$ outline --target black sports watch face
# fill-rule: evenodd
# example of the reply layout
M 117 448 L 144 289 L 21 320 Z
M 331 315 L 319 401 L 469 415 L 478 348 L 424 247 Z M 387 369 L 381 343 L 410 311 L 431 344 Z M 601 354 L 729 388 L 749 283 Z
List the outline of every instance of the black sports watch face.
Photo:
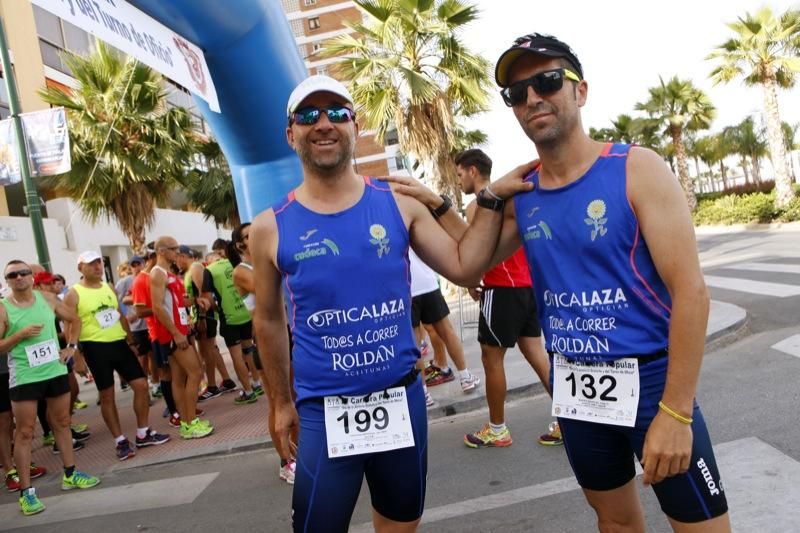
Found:
M 476 197 L 476 202 L 478 206 L 489 209 L 495 211 L 500 211 L 504 208 L 505 200 L 494 198 L 486 193 L 486 189 L 482 189 Z

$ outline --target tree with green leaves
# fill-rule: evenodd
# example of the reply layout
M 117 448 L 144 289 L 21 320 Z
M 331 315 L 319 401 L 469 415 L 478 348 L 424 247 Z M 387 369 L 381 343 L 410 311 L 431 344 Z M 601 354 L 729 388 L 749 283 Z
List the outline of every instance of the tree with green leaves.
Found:
M 747 178 L 747 164 L 749 160 L 750 172 L 755 183 L 761 183 L 760 160 L 768 154 L 767 143 L 763 138 L 763 132 L 758 130 L 753 117 L 748 117 L 735 126 L 731 126 L 725 129 L 732 152 L 741 156 L 743 169 Z
M 792 153 L 797 150 L 800 150 L 800 142 L 797 141 L 797 135 L 800 128 L 800 123 L 792 125 L 784 121 L 781 124 L 784 142 L 784 146 L 788 155 L 790 166 L 792 181 L 797 181 L 797 177 L 794 160 L 792 157 Z
M 63 57 L 78 85 L 72 92 L 51 86 L 39 93 L 47 103 L 65 108 L 67 112 L 72 162 L 72 171 L 48 179 L 48 184 L 76 201 L 87 219 L 95 224 L 102 218 L 116 221 L 128 239 L 132 249 L 138 252 L 144 249 L 145 231 L 154 222 L 156 202 L 165 200 L 176 184 L 182 181 L 195 145 L 195 129 L 186 110 L 179 108 L 167 108 L 161 75 L 131 57 L 123 57 L 99 40 L 95 50 L 86 57 L 68 54 Z
M 763 90 L 766 128 L 770 155 L 775 173 L 776 192 L 775 205 L 780 209 L 789 204 L 794 197 L 782 135 L 777 93 L 779 88 L 791 88 L 795 84 L 800 67 L 800 10 L 792 7 L 777 17 L 769 7 L 764 7 L 754 14 L 748 14 L 727 25 L 736 35 L 720 45 L 706 58 L 719 63 L 710 75 L 714 83 L 726 83 L 741 77 L 747 85 L 761 85 Z
M 241 223 L 239 215 L 231 172 L 226 159 L 219 144 L 213 140 L 199 145 L 198 150 L 203 157 L 204 163 L 203 168 L 196 167 L 189 171 L 186 182 L 186 191 L 190 204 L 205 215 L 206 220 L 213 218 L 216 225 L 221 226 L 236 227 Z
M 694 85 L 690 80 L 682 80 L 675 76 L 665 83 L 662 78 L 659 85 L 649 89 L 650 97 L 646 102 L 636 104 L 636 109 L 647 113 L 651 126 L 664 127 L 664 132 L 671 140 L 677 162 L 678 177 L 682 186 L 691 210 L 695 210 L 697 202 L 692 181 L 688 170 L 686 150 L 683 137 L 687 130 L 695 131 L 708 129 L 717 112 L 705 93 Z
M 468 117 L 486 110 L 489 102 L 490 64 L 485 58 L 468 50 L 459 36 L 464 27 L 478 18 L 478 7 L 460 0 L 355 0 L 355 4 L 366 14 L 366 22 L 347 22 L 356 33 L 342 35 L 324 43 L 321 56 L 341 58 L 331 69 L 337 77 L 348 81 L 364 128 L 375 131 L 379 142 L 391 127 L 397 128 L 401 150 L 421 163 L 433 180 L 435 188 L 461 198 L 451 154 L 457 147 L 458 117 Z

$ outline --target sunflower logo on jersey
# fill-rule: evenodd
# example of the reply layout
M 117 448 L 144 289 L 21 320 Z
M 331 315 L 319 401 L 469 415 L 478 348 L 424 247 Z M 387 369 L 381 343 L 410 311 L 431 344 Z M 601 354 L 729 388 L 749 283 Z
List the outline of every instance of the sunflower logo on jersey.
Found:
M 599 236 L 604 236 L 607 232 L 605 225 L 608 221 L 608 217 L 605 217 L 607 210 L 605 202 L 600 199 L 595 199 L 588 204 L 587 209 L 588 218 L 585 219 L 585 223 L 590 226 L 592 226 L 591 239 L 593 241 Z
M 386 229 L 380 224 L 372 224 L 369 229 L 370 235 L 372 237 L 369 242 L 377 247 L 377 254 L 380 259 L 382 257 L 390 252 L 389 241 Z

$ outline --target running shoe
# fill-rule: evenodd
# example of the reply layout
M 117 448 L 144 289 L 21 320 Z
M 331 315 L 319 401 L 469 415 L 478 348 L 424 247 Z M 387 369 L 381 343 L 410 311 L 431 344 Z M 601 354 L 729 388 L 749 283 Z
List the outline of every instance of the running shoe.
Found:
M 90 438 L 91 434 L 85 431 L 78 431 L 71 428 L 71 432 L 73 440 L 82 443 L 86 442 Z
M 85 386 L 94 382 L 94 379 L 92 375 L 90 374 L 89 373 L 83 383 Z
M 140 448 L 150 446 L 157 446 L 165 443 L 169 441 L 170 437 L 164 434 L 160 434 L 156 432 L 151 429 L 148 429 L 144 438 L 136 437 L 135 442 L 136 448 Z
M 257 396 L 261 396 L 264 395 L 264 391 L 265 393 L 263 386 L 259 384 L 259 385 L 253 387 L 253 394 L 254 392 Z
M 153 384 L 155 385 L 151 385 L 150 393 L 152 397 L 157 398 L 163 397 L 163 393 L 162 393 L 160 384 Z
M 180 428 L 181 426 L 181 420 L 179 414 L 175 413 L 176 414 L 171 415 L 168 422 L 171 427 Z
M 213 432 L 213 427 L 202 423 L 197 418 L 188 424 L 184 422 L 181 423 L 180 434 L 181 438 L 186 439 L 194 439 L 206 437 Z
M 73 451 L 78 451 L 84 448 L 84 444 L 73 439 Z M 58 455 L 61 453 L 56 442 L 53 445 L 52 453 L 56 455 Z
M 244 391 L 240 391 L 239 395 L 234 401 L 235 405 L 240 405 L 251 404 L 257 402 L 258 398 L 255 392 L 251 392 L 250 394 L 245 393 Z
M 198 407 L 196 407 L 195 410 L 196 417 L 202 416 L 204 414 L 204 410 Z
M 77 432 L 86 432 L 88 428 L 88 424 L 82 423 L 74 423 L 70 425 L 71 429 Z
M 201 402 L 212 399 L 219 396 L 224 393 L 218 387 L 214 386 L 210 386 L 205 388 L 203 392 L 198 396 L 198 402 Z
M 15 469 L 11 469 L 6 473 L 6 477 L 5 481 L 7 490 L 10 492 L 14 492 L 19 491 L 21 487 L 19 478 L 18 473 Z
M 42 443 L 43 441 L 43 446 L 50 446 L 55 444 L 55 440 L 52 431 L 44 435 L 43 438 Z
M 279 469 L 279 478 L 284 481 L 293 486 L 295 480 L 296 464 L 295 460 L 289 460 L 283 465 Z
M 119 460 L 122 461 L 126 460 L 135 456 L 135 450 L 130 446 L 130 442 L 126 439 L 116 444 L 116 455 Z
M 466 393 L 474 391 L 481 382 L 480 378 L 470 372 L 466 378 L 462 377 L 460 380 L 462 392 Z
M 508 427 L 499 433 L 495 433 L 487 423 L 482 429 L 474 433 L 464 435 L 464 444 L 471 448 L 500 447 L 505 447 L 510 446 L 513 442 Z
M 85 489 L 91 488 L 99 484 L 100 480 L 99 478 L 82 472 L 75 469 L 70 477 L 63 475 L 62 478 L 62 490 Z
M 79 399 L 76 399 L 73 404 L 73 408 L 76 410 L 79 410 L 87 408 L 88 406 L 87 404 Z
M 120 386 L 121 391 L 125 392 L 129 390 L 129 386 L 127 382 L 125 381 L 121 381 Z
M 46 474 L 47 470 L 45 467 L 39 466 L 32 462 L 31 461 L 30 468 L 30 479 L 35 479 L 40 477 Z
M 237 389 L 235 382 L 233 380 L 227 379 L 229 380 L 223 380 L 219 387 L 219 390 L 223 393 L 231 392 Z
M 431 360 L 426 363 L 424 367 L 423 373 L 426 377 L 440 368 L 433 364 L 433 360 Z
M 171 416 L 171 414 L 169 410 L 169 407 L 165 407 L 163 411 L 162 412 L 162 418 L 166 418 L 170 416 Z
M 19 499 L 20 508 L 23 514 L 27 516 L 37 514 L 45 510 L 45 506 L 41 502 L 36 494 L 35 489 L 32 487 L 25 490 L 21 495 Z
M 545 446 L 555 446 L 563 444 L 563 439 L 558 422 L 555 421 L 550 423 L 548 430 L 548 433 L 541 435 L 538 439 L 538 443 Z
M 436 402 L 433 398 L 429 391 L 425 390 L 425 397 L 426 407 L 430 407 L 434 406 Z
M 450 368 L 443 370 L 432 365 L 433 371 L 428 374 L 425 378 L 426 385 L 430 387 L 442 384 L 448 382 L 453 381 L 455 378 L 454 372 Z

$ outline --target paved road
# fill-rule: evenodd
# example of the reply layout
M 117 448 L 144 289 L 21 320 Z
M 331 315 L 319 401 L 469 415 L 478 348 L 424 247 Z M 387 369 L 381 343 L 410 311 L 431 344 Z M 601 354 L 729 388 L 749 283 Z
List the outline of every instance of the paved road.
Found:
M 800 291 L 800 255 L 798 233 L 755 233 L 700 237 L 701 258 L 714 298 L 746 308 L 750 319 L 742 334 L 706 354 L 698 397 L 704 410 L 717 452 L 736 531 L 796 532 L 800 516 L 800 485 L 800 430 L 796 408 L 800 399 Z M 216 531 L 225 528 L 247 531 L 286 531 L 289 527 L 290 488 L 277 480 L 277 458 L 271 449 L 132 469 L 106 474 L 101 488 L 78 494 L 61 494 L 52 478 L 40 485 L 40 493 L 49 509 L 38 517 L 23 518 L 10 497 L 0 501 L 0 531 L 28 526 L 25 530 L 41 532 L 130 531 Z M 581 532 L 594 529 L 594 518 L 573 480 L 563 449 L 539 447 L 534 440 L 550 419 L 547 397 L 539 395 L 516 400 L 506 411 L 515 444 L 508 449 L 471 450 L 461 444 L 462 435 L 481 426 L 488 415 L 482 410 L 435 420 L 431 423 L 429 485 L 423 531 L 452 532 L 474 531 Z M 650 490 L 641 491 L 648 518 L 648 531 L 670 531 Z M 352 531 L 369 531 L 369 500 L 365 490 L 353 518 Z

